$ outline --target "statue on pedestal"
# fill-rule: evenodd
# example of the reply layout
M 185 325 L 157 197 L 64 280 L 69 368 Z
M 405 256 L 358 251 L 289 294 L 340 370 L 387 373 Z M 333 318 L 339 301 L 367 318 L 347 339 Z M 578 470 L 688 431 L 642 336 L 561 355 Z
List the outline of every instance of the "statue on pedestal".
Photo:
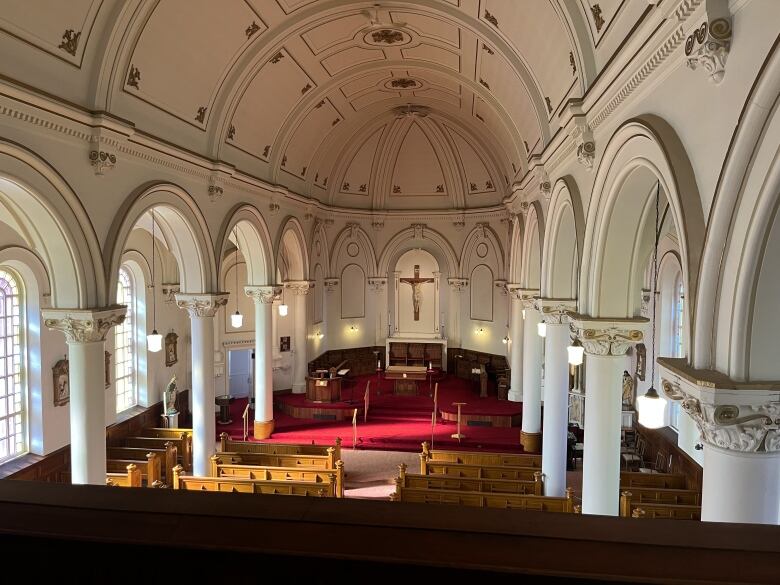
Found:
M 623 410 L 632 410 L 634 402 L 634 381 L 632 376 L 625 370 L 624 370 L 622 382 L 622 400 Z
M 176 406 L 177 391 L 176 386 L 176 375 L 174 375 L 169 382 L 164 392 L 164 414 L 169 415 L 178 413 Z

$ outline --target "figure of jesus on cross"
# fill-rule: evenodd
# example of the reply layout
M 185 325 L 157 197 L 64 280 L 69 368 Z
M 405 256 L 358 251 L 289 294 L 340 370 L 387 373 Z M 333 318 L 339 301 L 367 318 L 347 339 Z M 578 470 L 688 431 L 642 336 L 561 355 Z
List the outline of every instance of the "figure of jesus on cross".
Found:
M 414 265 L 414 278 L 401 278 L 399 282 L 409 284 L 412 288 L 412 297 L 414 313 L 414 320 L 419 321 L 420 306 L 422 298 L 422 285 L 426 283 L 434 283 L 434 278 L 420 278 L 420 269 L 419 265 Z

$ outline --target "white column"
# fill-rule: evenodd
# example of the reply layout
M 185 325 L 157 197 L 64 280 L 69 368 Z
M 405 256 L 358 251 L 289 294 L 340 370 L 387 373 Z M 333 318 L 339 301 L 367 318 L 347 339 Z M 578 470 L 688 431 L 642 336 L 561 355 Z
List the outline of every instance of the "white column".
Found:
M 571 341 L 569 324 L 566 314 L 568 310 L 574 310 L 574 304 L 565 305 L 557 301 L 538 299 L 537 304 L 538 308 L 543 309 L 546 325 L 545 350 L 544 354 L 545 366 L 545 393 L 542 452 L 542 470 L 544 478 L 544 491 L 547 496 L 564 497 L 566 488 L 569 373 L 567 354 L 567 347 Z
M 270 437 L 274 430 L 273 411 L 273 358 L 272 354 L 273 342 L 273 302 L 281 294 L 281 287 L 265 286 L 245 286 L 245 294 L 254 300 L 255 318 L 255 389 L 254 438 L 263 439 Z
M 780 524 L 780 453 L 747 453 L 734 450 L 724 449 L 705 443 L 704 448 L 704 461 L 702 507 L 702 521 L 771 524 Z
M 519 402 L 523 401 L 523 337 L 524 323 L 522 315 L 523 305 L 522 296 L 517 291 L 510 288 L 511 317 L 510 328 L 510 365 L 511 377 L 508 398 L 511 401 Z
M 308 373 L 307 334 L 308 319 L 307 308 L 307 295 L 314 285 L 312 281 L 286 281 L 285 286 L 293 295 L 294 303 L 293 316 L 294 320 L 292 346 L 293 352 L 293 368 L 292 393 L 304 393 L 306 389 L 306 377 Z
M 228 294 L 186 294 L 180 293 L 175 296 L 178 307 L 187 310 L 190 318 L 192 345 L 192 403 L 193 425 L 193 474 L 197 476 L 208 476 L 211 456 L 216 452 L 215 389 L 214 360 L 214 320 L 218 309 L 227 303 Z
M 584 346 L 586 355 L 585 406 L 586 423 L 584 435 L 582 513 L 617 516 L 619 511 L 620 458 L 622 394 L 622 375 L 625 364 L 625 355 L 630 345 L 641 342 L 646 319 L 616 322 L 577 319 L 574 323 L 579 338 Z
M 105 485 L 106 481 L 105 366 L 105 339 L 112 327 L 123 322 L 125 317 L 125 306 L 96 310 L 82 310 L 52 309 L 42 311 L 45 326 L 53 330 L 61 331 L 66 337 L 68 349 L 71 451 L 71 480 L 73 484 Z
M 540 452 L 542 447 L 541 426 L 541 377 L 543 354 L 543 339 L 537 334 L 537 326 L 541 321 L 541 315 L 528 301 L 524 299 L 525 318 L 523 328 L 523 372 L 522 377 L 523 387 L 522 394 L 523 398 L 521 442 L 525 450 L 531 452 Z

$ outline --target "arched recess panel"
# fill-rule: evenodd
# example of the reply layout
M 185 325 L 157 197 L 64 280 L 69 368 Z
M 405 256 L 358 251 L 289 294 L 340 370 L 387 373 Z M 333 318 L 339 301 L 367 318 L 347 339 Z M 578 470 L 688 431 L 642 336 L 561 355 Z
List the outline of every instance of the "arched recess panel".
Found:
M 365 273 L 361 267 L 355 264 L 348 264 L 341 273 L 341 319 L 360 318 L 365 317 L 365 290 L 366 286 L 365 277 Z
M 778 262 L 780 255 L 780 214 L 776 212 L 759 268 L 760 272 L 756 284 L 750 336 L 749 363 L 749 379 L 754 382 L 761 381 L 772 381 L 780 379 L 780 365 L 778 365 L 777 332 L 780 328 L 780 313 L 777 306 L 780 295 L 780 266 Z
M 323 271 L 321 265 L 317 264 L 314 270 L 314 274 L 315 288 L 313 292 L 314 300 L 314 318 L 313 320 L 315 324 L 323 322 L 323 311 L 324 279 Z
M 470 309 L 470 317 L 472 320 L 485 321 L 493 321 L 493 272 L 487 265 L 481 264 L 475 267 L 471 274 L 470 283 L 470 292 L 471 296 Z

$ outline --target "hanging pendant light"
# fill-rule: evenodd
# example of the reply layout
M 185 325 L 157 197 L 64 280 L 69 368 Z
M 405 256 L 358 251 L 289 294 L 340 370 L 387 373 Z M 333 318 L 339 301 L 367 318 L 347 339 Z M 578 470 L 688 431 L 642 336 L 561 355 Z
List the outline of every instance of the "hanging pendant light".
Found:
M 148 351 L 156 353 L 162 351 L 162 336 L 156 329 L 156 291 L 155 268 L 156 242 L 156 233 L 155 231 L 156 225 L 153 208 L 151 212 L 152 224 L 152 281 L 153 317 L 153 331 L 147 335 L 147 345 Z
M 284 317 L 288 315 L 288 310 L 289 310 L 288 306 L 284 302 L 284 290 L 283 288 L 282 295 L 282 302 L 278 307 L 278 312 L 279 316 Z
M 659 225 L 659 197 L 660 183 L 657 182 L 655 208 L 655 244 L 653 256 L 652 285 L 653 296 L 652 329 L 651 373 L 650 386 L 645 394 L 637 398 L 638 422 L 647 428 L 654 429 L 663 427 L 665 423 L 665 414 L 666 400 L 660 397 L 657 391 L 654 387 L 655 377 L 656 322 L 658 264 Z
M 578 339 L 575 339 L 573 343 L 567 347 L 568 363 L 573 366 L 578 366 L 582 364 L 584 360 L 584 348 L 581 344 Z
M 537 324 L 537 332 L 540 337 L 545 338 L 546 336 L 547 325 L 545 321 L 541 321 L 541 322 Z
M 236 285 L 235 289 L 236 293 L 236 309 L 235 313 L 231 315 L 231 326 L 235 329 L 241 328 L 243 323 L 243 316 L 238 309 L 238 292 L 239 288 L 238 267 L 238 261 L 237 257 L 238 251 L 238 244 L 236 232 L 234 226 L 234 237 L 236 249 L 235 250 L 235 259 L 234 264 Z

